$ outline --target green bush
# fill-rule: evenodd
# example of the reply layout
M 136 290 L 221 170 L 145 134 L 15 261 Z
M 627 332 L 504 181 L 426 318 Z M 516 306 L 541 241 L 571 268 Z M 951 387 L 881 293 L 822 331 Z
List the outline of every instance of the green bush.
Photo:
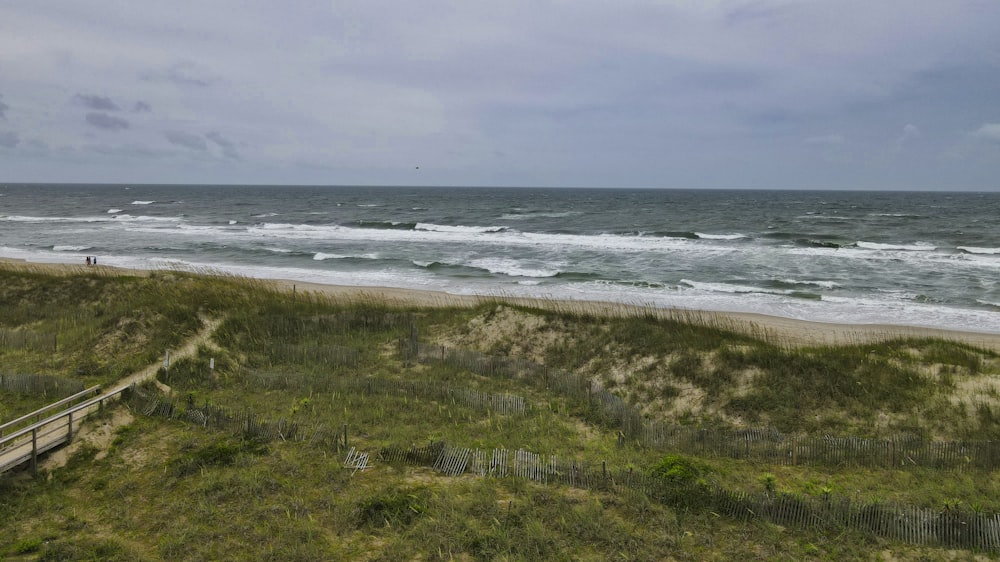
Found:
M 405 527 L 409 526 L 427 511 L 429 492 L 424 486 L 416 488 L 391 488 L 381 493 L 368 497 L 359 503 L 355 511 L 358 525 L 362 527 Z

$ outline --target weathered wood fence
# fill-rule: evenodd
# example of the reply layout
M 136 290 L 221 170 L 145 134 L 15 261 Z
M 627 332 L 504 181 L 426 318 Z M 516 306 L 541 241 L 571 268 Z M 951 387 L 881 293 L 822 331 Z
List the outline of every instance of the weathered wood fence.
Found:
M 357 349 L 342 346 L 328 345 L 286 344 L 267 346 L 267 356 L 274 361 L 282 361 L 292 363 L 311 361 L 318 362 L 331 366 L 335 365 L 353 367 L 357 367 L 359 363 L 360 353 Z
M 33 330 L 0 328 L 0 348 L 7 349 L 43 351 L 53 351 L 58 349 L 58 339 L 57 334 L 32 331 Z
M 812 464 L 817 465 L 898 468 L 918 467 L 953 470 L 970 469 L 990 471 L 1000 469 L 1000 441 L 932 441 L 909 435 L 900 435 L 882 439 L 875 439 L 846 436 L 786 435 L 772 428 L 752 428 L 741 430 L 707 429 L 648 420 L 620 397 L 583 376 L 552 369 L 524 359 L 493 356 L 435 345 L 415 344 L 407 340 L 400 346 L 403 353 L 415 353 L 418 360 L 442 362 L 486 376 L 517 378 L 548 389 L 577 402 L 586 404 L 598 419 L 619 430 L 624 437 L 641 446 L 662 450 L 679 451 L 691 454 L 747 459 L 784 465 Z
M 84 390 L 84 384 L 80 381 L 51 375 L 31 374 L 0 374 L 0 390 L 27 394 L 40 395 L 44 397 L 51 396 L 65 396 Z
M 151 392 L 146 392 L 140 388 L 132 393 L 127 401 L 130 408 L 147 416 L 175 419 L 209 428 L 230 431 L 248 439 L 267 441 L 279 440 L 292 441 L 315 441 L 328 434 L 321 428 L 307 430 L 298 424 L 285 419 L 269 420 L 247 409 L 230 409 L 206 403 L 200 406 L 189 403 L 180 403 Z
M 273 374 L 263 373 L 253 373 L 244 379 L 245 385 L 251 388 L 272 390 L 283 389 L 309 389 L 315 391 L 354 393 L 373 395 L 390 395 L 446 401 L 481 411 L 489 411 L 503 415 L 526 415 L 526 403 L 523 397 L 509 394 L 488 393 L 479 390 L 453 386 L 433 381 L 395 379 L 372 377 L 338 377 L 323 375 L 292 373 Z
M 835 532 L 847 529 L 906 543 L 981 551 L 1000 552 L 1000 514 L 978 512 L 965 509 L 931 509 L 880 502 L 855 502 L 845 498 L 830 496 L 814 497 L 763 491 L 751 493 L 726 490 L 720 486 L 692 483 L 677 483 L 633 469 L 609 469 L 605 463 L 587 463 L 522 450 L 461 448 L 439 442 L 426 446 L 409 448 L 385 447 L 373 457 L 380 462 L 398 462 L 431 467 L 445 475 L 458 476 L 465 474 L 496 478 L 521 478 L 544 484 L 617 492 L 638 491 L 675 508 L 708 511 L 743 521 L 763 520 L 791 527 Z

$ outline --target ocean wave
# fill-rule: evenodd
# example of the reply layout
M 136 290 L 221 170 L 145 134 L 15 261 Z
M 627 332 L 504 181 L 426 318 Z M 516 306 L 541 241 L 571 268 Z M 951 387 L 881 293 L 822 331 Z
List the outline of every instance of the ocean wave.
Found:
M 122 222 L 138 222 L 142 221 L 153 222 L 175 222 L 183 220 L 179 217 L 164 217 L 134 216 L 126 214 L 106 216 L 55 217 L 50 217 L 18 215 L 0 216 L 0 221 L 27 223 L 99 223 Z
M 735 293 L 760 293 L 782 295 L 788 294 L 792 291 L 786 290 L 767 289 L 759 287 L 724 283 L 701 282 L 685 279 L 681 279 L 680 284 L 694 289 L 712 292 Z
M 357 224 L 359 228 L 382 229 L 405 230 L 412 230 L 416 229 L 418 223 L 414 222 L 384 221 L 377 221 L 359 220 Z
M 903 218 L 916 219 L 925 218 L 921 215 L 901 213 L 872 213 L 868 216 L 882 217 L 893 218 Z
M 628 236 L 613 234 L 602 234 L 594 235 L 522 232 L 513 230 L 491 231 L 483 227 L 435 230 L 370 229 L 335 225 L 313 225 L 278 223 L 267 223 L 248 227 L 244 233 L 250 236 L 280 240 L 285 239 L 327 241 L 332 240 L 374 242 L 415 243 L 482 244 L 538 248 L 550 247 L 567 249 L 571 248 L 601 251 L 628 252 L 652 252 L 693 251 L 703 256 L 738 251 L 736 247 L 728 248 L 723 245 L 697 247 L 686 240 L 667 238 Z M 236 236 L 234 232 L 223 232 L 219 235 Z
M 84 246 L 62 245 L 54 245 L 51 250 L 58 252 L 78 252 L 87 250 L 92 248 L 89 246 Z
M 776 282 L 792 286 L 804 285 L 809 286 L 814 286 L 826 289 L 835 289 L 841 287 L 841 284 L 833 281 L 823 280 L 807 280 L 785 279 L 781 279 Z
M 536 212 L 510 213 L 505 214 L 500 217 L 501 220 L 524 220 L 538 218 L 565 218 L 582 214 L 584 214 L 578 211 L 563 211 L 559 212 L 541 211 Z
M 239 222 L 236 220 L 229 220 L 228 223 L 230 225 L 235 225 Z
M 156 203 L 156 201 L 148 200 L 137 200 L 130 203 L 133 205 L 150 205 Z
M 995 302 L 982 299 L 976 299 L 976 302 L 984 305 L 989 306 L 1000 309 L 1000 302 Z
M 335 259 L 344 259 L 352 257 L 348 255 L 336 254 L 331 254 L 318 252 L 313 255 L 313 260 L 318 261 L 330 260 Z
M 965 246 L 960 246 L 955 249 L 963 252 L 971 254 L 988 255 L 993 255 L 1000 254 L 1000 248 L 975 247 Z
M 819 294 L 807 291 L 792 289 L 774 289 L 754 286 L 740 285 L 725 283 L 699 282 L 685 279 L 681 279 L 680 284 L 696 290 L 714 293 L 743 294 L 758 294 L 797 298 L 797 299 L 818 300 L 822 300 L 823 296 Z
M 560 270 L 541 266 L 535 266 L 527 265 L 512 259 L 502 258 L 485 258 L 470 261 L 470 265 L 489 271 L 490 273 L 504 275 L 514 277 L 522 277 L 543 278 L 554 277 L 560 273 Z
M 381 258 L 378 255 L 373 253 L 359 254 L 329 254 L 321 252 L 316 252 L 313 257 L 313 260 L 318 261 L 342 259 L 349 260 L 377 260 Z
M 803 220 L 816 220 L 825 221 L 842 222 L 854 220 L 852 217 L 836 215 L 828 215 L 808 213 L 805 215 L 800 215 L 795 217 L 796 219 Z
M 278 216 L 278 213 L 273 212 L 269 212 L 267 213 L 263 213 L 259 214 L 251 215 L 252 218 L 267 218 L 271 217 Z
M 663 238 L 683 239 L 688 240 L 695 240 L 699 239 L 698 234 L 692 231 L 627 231 L 617 233 L 617 235 L 626 236 L 652 237 Z
M 700 239 L 713 240 L 736 240 L 749 238 L 746 235 L 738 233 L 726 234 L 712 234 L 706 233 L 694 232 L 695 236 Z
M 117 208 L 111 208 L 106 211 L 107 214 L 115 214 L 120 213 L 124 210 L 123 209 Z
M 413 229 L 418 230 L 434 232 L 465 233 L 490 233 L 503 232 L 507 231 L 507 227 L 503 226 L 470 226 L 448 225 L 441 225 L 430 223 L 416 223 Z
M 857 241 L 855 245 L 859 248 L 870 250 L 884 250 L 907 251 L 933 251 L 937 249 L 936 246 L 922 242 L 918 242 L 913 244 L 887 244 L 861 241 Z
M 838 248 L 854 246 L 854 244 L 846 244 L 846 245 L 831 241 L 811 239 L 798 239 L 794 242 L 801 246 L 809 247 L 837 249 Z

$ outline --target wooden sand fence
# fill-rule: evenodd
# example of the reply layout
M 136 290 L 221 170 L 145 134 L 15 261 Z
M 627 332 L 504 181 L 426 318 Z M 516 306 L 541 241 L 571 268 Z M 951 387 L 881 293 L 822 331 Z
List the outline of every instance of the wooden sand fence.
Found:
M 979 512 L 966 509 L 931 509 L 884 502 L 859 502 L 831 495 L 805 496 L 764 491 L 756 492 L 729 491 L 717 485 L 690 482 L 678 483 L 630 468 L 609 469 L 606 462 L 588 463 L 522 450 L 462 448 L 437 442 L 426 446 L 405 448 L 384 446 L 374 457 L 378 462 L 392 462 L 431 467 L 438 472 L 450 476 L 471 475 L 490 478 L 520 478 L 547 485 L 562 485 L 576 488 L 621 493 L 640 492 L 675 509 L 707 511 L 742 521 L 762 520 L 789 527 L 834 532 L 849 530 L 905 543 L 988 552 L 1000 552 L 1000 514 Z
M 909 435 L 899 435 L 884 439 L 805 435 L 785 435 L 773 428 L 756 428 L 741 430 L 707 429 L 646 421 L 637 440 L 643 445 L 655 449 L 684 451 L 693 454 L 760 461 L 781 465 L 796 465 L 807 464 L 877 468 L 898 468 L 917 467 L 958 470 L 962 469 L 995 470 L 1000 467 L 1000 441 L 932 441 Z
M 0 349 L 43 351 L 54 351 L 58 349 L 58 335 L 51 333 L 38 332 L 24 329 L 18 329 L 0 328 Z
M 426 362 L 440 362 L 489 377 L 511 379 L 518 379 L 555 392 L 570 399 L 585 401 L 591 399 L 594 388 L 589 378 L 562 370 L 550 368 L 526 359 L 493 356 L 467 350 L 417 343 L 415 347 L 416 359 Z M 401 349 L 408 352 L 413 351 L 413 346 L 407 345 Z
M 268 420 L 248 409 L 230 409 L 206 403 L 200 407 L 189 403 L 183 405 L 159 395 L 136 389 L 126 401 L 132 410 L 147 416 L 174 419 L 198 425 L 207 428 L 228 431 L 248 439 L 264 441 L 318 441 L 329 434 L 321 428 L 310 431 L 305 430 L 297 423 L 284 419 Z
M 254 373 L 245 378 L 245 384 L 251 388 L 272 390 L 285 389 L 309 389 L 313 391 L 351 393 L 386 396 L 399 396 L 418 399 L 426 399 L 444 401 L 481 411 L 489 411 L 500 415 L 523 416 L 526 412 L 526 403 L 523 397 L 511 394 L 493 393 L 431 381 L 394 379 L 373 377 L 336 377 L 325 375 L 294 373 Z
M 33 374 L 0 374 L 0 390 L 35 395 L 59 397 L 72 395 L 84 389 L 84 384 L 77 380 L 49 375 Z
M 786 435 L 772 428 L 751 428 L 739 430 L 709 429 L 667 423 L 644 419 L 638 410 L 613 393 L 604 389 L 584 376 L 551 369 L 524 359 L 490 356 L 467 350 L 458 350 L 436 345 L 416 344 L 417 357 L 423 361 L 439 361 L 486 376 L 521 379 L 546 388 L 570 399 L 588 404 L 590 413 L 609 426 L 618 429 L 622 437 L 648 448 L 701 455 L 753 460 L 782 465 L 815 465 L 896 468 L 916 467 L 953 470 L 971 469 L 992 471 L 1000 468 L 1000 441 L 932 441 L 909 435 L 900 435 L 881 439 L 846 436 Z
M 294 363 L 317 362 L 332 366 L 338 366 L 357 367 L 360 359 L 360 351 L 349 347 L 330 345 L 288 344 L 273 344 L 266 347 L 267 355 L 273 360 Z

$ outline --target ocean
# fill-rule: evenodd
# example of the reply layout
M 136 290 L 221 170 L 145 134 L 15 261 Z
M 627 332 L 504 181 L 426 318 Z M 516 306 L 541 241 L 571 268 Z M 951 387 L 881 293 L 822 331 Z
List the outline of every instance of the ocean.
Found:
M 96 256 L 100 264 L 126 268 L 191 270 L 339 285 L 399 287 L 463 294 L 609 301 L 656 307 L 756 313 L 814 321 L 856 324 L 890 324 L 1000 333 L 1000 229 L 997 221 L 1000 193 L 478 188 L 453 187 L 50 185 L 0 184 L 0 257 L 83 265 L 86 256 Z

